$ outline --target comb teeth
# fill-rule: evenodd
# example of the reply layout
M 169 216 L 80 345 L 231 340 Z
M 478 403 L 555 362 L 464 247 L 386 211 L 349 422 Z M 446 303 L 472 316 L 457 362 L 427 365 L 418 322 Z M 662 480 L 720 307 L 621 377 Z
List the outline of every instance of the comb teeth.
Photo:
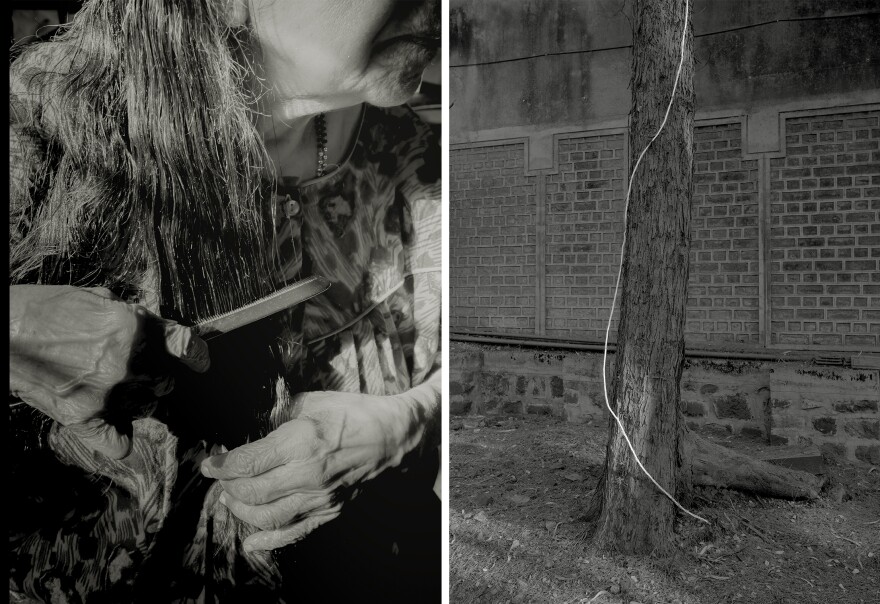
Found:
M 270 315 L 305 301 L 324 292 L 330 286 L 330 282 L 323 277 L 312 276 L 280 289 L 268 295 L 228 312 L 215 314 L 201 320 L 194 327 L 203 338 L 209 339 L 266 317 Z M 280 298 L 291 298 L 284 305 L 279 302 L 274 305 L 270 304 Z M 224 327 L 217 331 L 217 325 Z M 304 292 L 295 296 L 294 292 Z M 261 306 L 267 306 L 266 308 L 257 309 Z
M 213 323 L 226 318 L 240 312 L 245 311 L 260 304 L 274 299 L 286 293 L 289 289 L 301 284 L 303 282 L 297 282 L 297 284 L 283 288 L 263 297 L 232 310 L 224 313 L 217 313 L 204 318 L 194 325 L 197 328 L 203 328 L 208 326 Z

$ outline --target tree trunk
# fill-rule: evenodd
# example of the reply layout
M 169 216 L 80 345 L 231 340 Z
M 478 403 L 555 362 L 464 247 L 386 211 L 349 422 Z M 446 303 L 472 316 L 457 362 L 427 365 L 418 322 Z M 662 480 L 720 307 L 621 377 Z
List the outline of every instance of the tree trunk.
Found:
M 688 27 L 682 70 L 674 101 L 666 125 L 643 158 L 634 179 L 625 228 L 626 242 L 621 283 L 621 311 L 617 334 L 617 351 L 611 400 L 641 461 L 661 486 L 673 494 L 680 485 L 681 453 L 678 446 L 684 424 L 679 411 L 679 386 L 684 357 L 684 325 L 688 275 L 691 188 L 693 172 L 693 84 L 692 31 L 684 20 L 685 0 L 636 0 L 634 6 L 632 105 L 629 141 L 632 166 L 664 119 L 681 55 L 682 28 Z M 629 553 L 647 553 L 667 547 L 672 541 L 674 506 L 640 471 L 615 421 L 610 430 L 599 522 L 595 538 L 598 545 Z
M 743 455 L 707 441 L 685 428 L 680 408 L 680 385 L 684 356 L 684 323 L 687 295 L 691 193 L 693 169 L 693 85 L 692 34 L 689 23 L 684 58 L 676 96 L 665 127 L 644 156 L 635 177 L 625 226 L 626 244 L 621 282 L 621 311 L 617 334 L 617 351 L 610 399 L 642 463 L 661 486 L 683 503 L 689 501 L 692 484 L 727 487 L 786 498 L 817 498 L 824 481 L 806 473 L 784 469 Z M 648 553 L 671 548 L 675 506 L 639 469 L 616 422 L 610 417 L 610 432 L 604 471 L 587 513 L 588 519 L 599 518 L 594 537 L 597 546 L 628 553 Z M 662 122 L 669 100 L 680 58 L 685 0 L 634 0 L 632 106 L 629 143 L 633 165 Z

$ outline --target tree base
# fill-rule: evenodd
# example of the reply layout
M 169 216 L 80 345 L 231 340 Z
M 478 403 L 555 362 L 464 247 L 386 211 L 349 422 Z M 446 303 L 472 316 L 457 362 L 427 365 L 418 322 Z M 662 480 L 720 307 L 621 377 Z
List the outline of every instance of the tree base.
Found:
M 742 454 L 712 442 L 687 429 L 682 435 L 682 449 L 685 461 L 681 471 L 689 475 L 691 484 L 732 489 L 770 497 L 789 499 L 817 500 L 828 479 L 805 472 L 786 468 Z M 597 520 L 601 514 L 605 483 L 605 474 L 603 471 L 585 515 L 587 521 Z M 680 494 L 682 500 L 688 500 L 687 494 Z

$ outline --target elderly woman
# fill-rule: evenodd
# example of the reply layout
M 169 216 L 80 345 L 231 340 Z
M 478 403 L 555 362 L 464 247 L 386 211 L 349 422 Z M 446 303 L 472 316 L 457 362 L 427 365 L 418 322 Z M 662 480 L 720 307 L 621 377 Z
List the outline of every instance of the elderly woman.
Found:
M 412 95 L 439 42 L 439 2 L 379 0 L 91 0 L 57 40 L 27 48 L 11 66 L 10 447 L 14 454 L 10 586 L 14 601 L 337 601 L 355 594 L 377 601 L 440 600 L 440 504 L 432 489 L 438 470 L 440 266 L 439 148 L 429 129 L 402 103 Z M 206 342 L 189 326 L 241 307 L 312 274 L 330 280 L 328 291 L 294 307 Z

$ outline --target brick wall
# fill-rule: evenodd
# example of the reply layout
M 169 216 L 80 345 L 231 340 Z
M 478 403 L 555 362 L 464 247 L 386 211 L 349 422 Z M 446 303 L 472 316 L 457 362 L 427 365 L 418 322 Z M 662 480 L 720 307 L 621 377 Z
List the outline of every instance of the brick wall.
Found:
M 742 127 L 739 122 L 695 128 L 695 155 L 694 194 L 692 199 L 691 258 L 687 311 L 686 338 L 688 344 L 731 342 L 759 344 L 759 261 L 758 159 L 743 159 Z
M 789 117 L 784 120 L 785 147 L 778 153 L 746 155 L 742 119 L 709 123 L 695 128 L 695 172 L 691 236 L 692 246 L 686 329 L 688 347 L 749 350 L 874 350 L 880 342 L 880 110 Z M 623 199 L 629 174 L 625 130 L 558 136 L 555 168 L 526 175 L 523 142 L 487 146 L 459 146 L 451 152 L 450 272 L 451 329 L 481 333 L 548 336 L 602 342 L 619 259 Z M 545 192 L 544 229 L 539 228 L 536 195 Z M 538 245 L 544 253 L 544 265 L 535 263 Z M 538 312 L 543 312 L 544 331 L 539 334 Z M 537 300 L 539 279 L 544 287 L 543 299 Z
M 487 331 L 493 333 L 535 333 L 536 258 L 535 249 L 535 178 L 524 175 L 524 143 L 518 143 L 453 150 L 450 154 L 450 317 L 453 328 Z
M 604 340 L 620 256 L 619 251 L 622 235 L 623 205 L 626 183 L 624 133 L 599 136 L 584 136 L 560 140 L 558 147 L 558 172 L 549 176 L 546 188 L 546 335 L 576 337 L 591 340 Z M 611 329 L 616 329 L 616 317 Z
M 772 237 L 771 261 L 771 344 L 873 346 L 880 344 L 880 165 L 880 130 L 877 112 L 803 117 L 786 120 L 786 157 L 770 160 L 770 189 Z

